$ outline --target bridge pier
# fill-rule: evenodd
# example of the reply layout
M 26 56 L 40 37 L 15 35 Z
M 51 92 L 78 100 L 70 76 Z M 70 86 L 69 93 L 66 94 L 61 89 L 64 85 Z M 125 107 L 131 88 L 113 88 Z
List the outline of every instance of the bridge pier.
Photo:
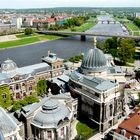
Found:
M 86 41 L 86 36 L 85 35 L 81 35 L 81 41 Z

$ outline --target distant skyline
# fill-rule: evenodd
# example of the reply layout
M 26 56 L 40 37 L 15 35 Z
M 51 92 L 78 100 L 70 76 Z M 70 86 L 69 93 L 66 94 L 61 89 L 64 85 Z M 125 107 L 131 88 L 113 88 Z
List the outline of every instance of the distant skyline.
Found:
M 140 0 L 0 0 L 1 4 L 0 5 L 0 9 L 11 8 L 15 9 L 26 8 L 45 8 L 62 7 L 140 7 Z

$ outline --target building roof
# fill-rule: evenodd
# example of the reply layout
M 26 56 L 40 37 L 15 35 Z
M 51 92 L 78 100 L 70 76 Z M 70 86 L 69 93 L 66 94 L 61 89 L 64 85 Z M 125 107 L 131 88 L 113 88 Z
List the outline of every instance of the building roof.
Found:
M 16 75 L 18 75 L 22 76 L 23 79 L 26 79 L 27 77 L 35 75 L 37 73 L 45 71 L 51 70 L 50 66 L 46 63 L 40 63 L 36 64 L 23 67 L 19 68 L 15 66 L 17 65 L 11 61 L 10 65 L 8 62 L 8 66 L 13 68 L 7 68 L 11 70 L 5 71 L 2 70 L 0 74 L 0 84 L 5 83 L 9 83 L 11 78 L 12 78 Z
M 33 22 L 40 23 L 44 23 L 47 22 L 45 23 L 51 22 L 55 22 L 55 19 L 53 18 L 49 18 L 47 19 L 34 19 Z
M 71 115 L 71 113 L 67 106 L 65 106 L 65 105 L 61 103 L 56 100 L 52 99 L 49 100 L 43 105 L 41 110 L 37 112 L 37 113 L 34 118 L 32 124 L 35 125 L 40 126 L 38 127 L 53 128 L 57 128 L 61 122 L 62 121 L 66 120 L 64 119 L 69 119 L 67 120 L 71 119 L 69 118 Z
M 94 48 L 89 50 L 84 56 L 84 58 L 81 65 L 81 69 L 84 70 L 91 72 L 98 72 L 106 70 L 107 66 L 107 63 L 106 58 L 103 52 L 99 49 L 95 47 Z
M 1 64 L 1 68 L 2 72 L 7 72 L 12 71 L 17 69 L 17 65 L 16 64 L 13 60 L 8 59 L 6 60 Z
M 48 97 L 43 98 L 39 103 L 36 103 L 22 107 L 22 109 L 15 112 L 16 113 L 17 113 L 19 117 L 21 114 L 26 118 L 33 116 L 32 124 L 38 127 L 45 128 L 55 128 L 59 127 L 60 122 L 63 121 L 61 122 L 71 119 L 72 115 L 71 113 L 72 113 L 70 109 L 65 105 L 65 101 L 69 101 L 74 99 L 68 94 L 68 95 L 63 94 L 59 94 L 57 95 L 51 95 Z
M 6 134 L 6 136 L 11 134 L 9 133 L 11 133 L 17 129 L 18 129 L 18 126 L 17 125 L 10 116 L 10 115 L 7 114 L 5 110 L 1 107 L 0 108 L 0 129 L 5 137 Z
M 88 87 L 93 89 L 94 90 L 98 91 L 99 92 L 104 92 L 113 88 L 117 87 L 118 85 L 119 84 L 114 81 L 108 80 L 106 80 L 102 78 L 96 77 L 86 76 L 82 74 L 79 73 L 77 69 L 76 71 L 74 71 L 72 72 L 70 77 L 72 78 L 70 79 L 77 81 L 80 85 L 80 83 L 84 85 L 84 86 L 88 86 Z
M 53 63 L 59 61 L 63 61 L 63 59 L 57 57 L 57 55 L 53 53 L 49 53 L 48 56 L 44 57 L 42 57 L 42 60 L 48 63 Z
M 140 139 L 140 131 L 139 127 L 140 123 L 140 105 L 137 109 L 137 106 L 132 113 L 119 125 L 117 130 L 115 131 L 119 133 L 121 129 L 122 131 L 122 129 L 126 130 L 126 137 L 130 138 L 128 137 L 130 136 L 137 135 Z

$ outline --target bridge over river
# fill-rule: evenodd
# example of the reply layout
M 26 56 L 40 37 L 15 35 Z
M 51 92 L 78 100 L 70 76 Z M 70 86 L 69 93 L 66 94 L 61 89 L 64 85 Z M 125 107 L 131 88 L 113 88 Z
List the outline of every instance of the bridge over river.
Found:
M 95 31 L 89 32 L 75 32 L 61 31 L 54 31 L 44 30 L 42 31 L 38 31 L 36 32 L 41 34 L 56 35 L 80 35 L 81 36 L 81 40 L 85 41 L 86 40 L 86 36 L 95 36 L 108 37 L 112 37 L 127 38 L 131 38 L 135 39 L 140 40 L 140 36 L 135 36 L 122 34 L 116 33 L 118 34 L 107 33 L 101 32 L 103 33 L 99 32 L 93 32 Z

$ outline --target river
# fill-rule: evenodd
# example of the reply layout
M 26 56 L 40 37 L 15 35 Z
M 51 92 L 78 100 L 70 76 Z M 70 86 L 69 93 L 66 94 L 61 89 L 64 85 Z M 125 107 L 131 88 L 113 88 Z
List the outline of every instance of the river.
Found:
M 85 41 L 80 41 L 80 37 L 79 36 L 76 36 L 72 37 L 68 37 L 63 39 L 52 41 L 46 41 L 46 42 L 29 45 L 26 45 L 22 47 L 11 48 L 2 50 L 0 50 L 0 63 L 1 63 L 8 58 L 14 60 L 17 64 L 20 67 L 34 64 L 42 62 L 41 61 L 41 57 L 47 55 L 48 50 L 51 50 L 51 52 L 55 53 L 60 57 L 64 59 L 67 59 L 71 57 L 79 54 L 86 51 L 90 48 L 93 47 L 91 39 L 91 37 L 84 42 Z M 89 30 L 87 31 L 93 32 L 91 31 L 102 32 L 112 32 L 118 34 L 123 34 L 123 31 L 119 23 L 115 24 L 102 24 L 98 23 L 98 24 Z

